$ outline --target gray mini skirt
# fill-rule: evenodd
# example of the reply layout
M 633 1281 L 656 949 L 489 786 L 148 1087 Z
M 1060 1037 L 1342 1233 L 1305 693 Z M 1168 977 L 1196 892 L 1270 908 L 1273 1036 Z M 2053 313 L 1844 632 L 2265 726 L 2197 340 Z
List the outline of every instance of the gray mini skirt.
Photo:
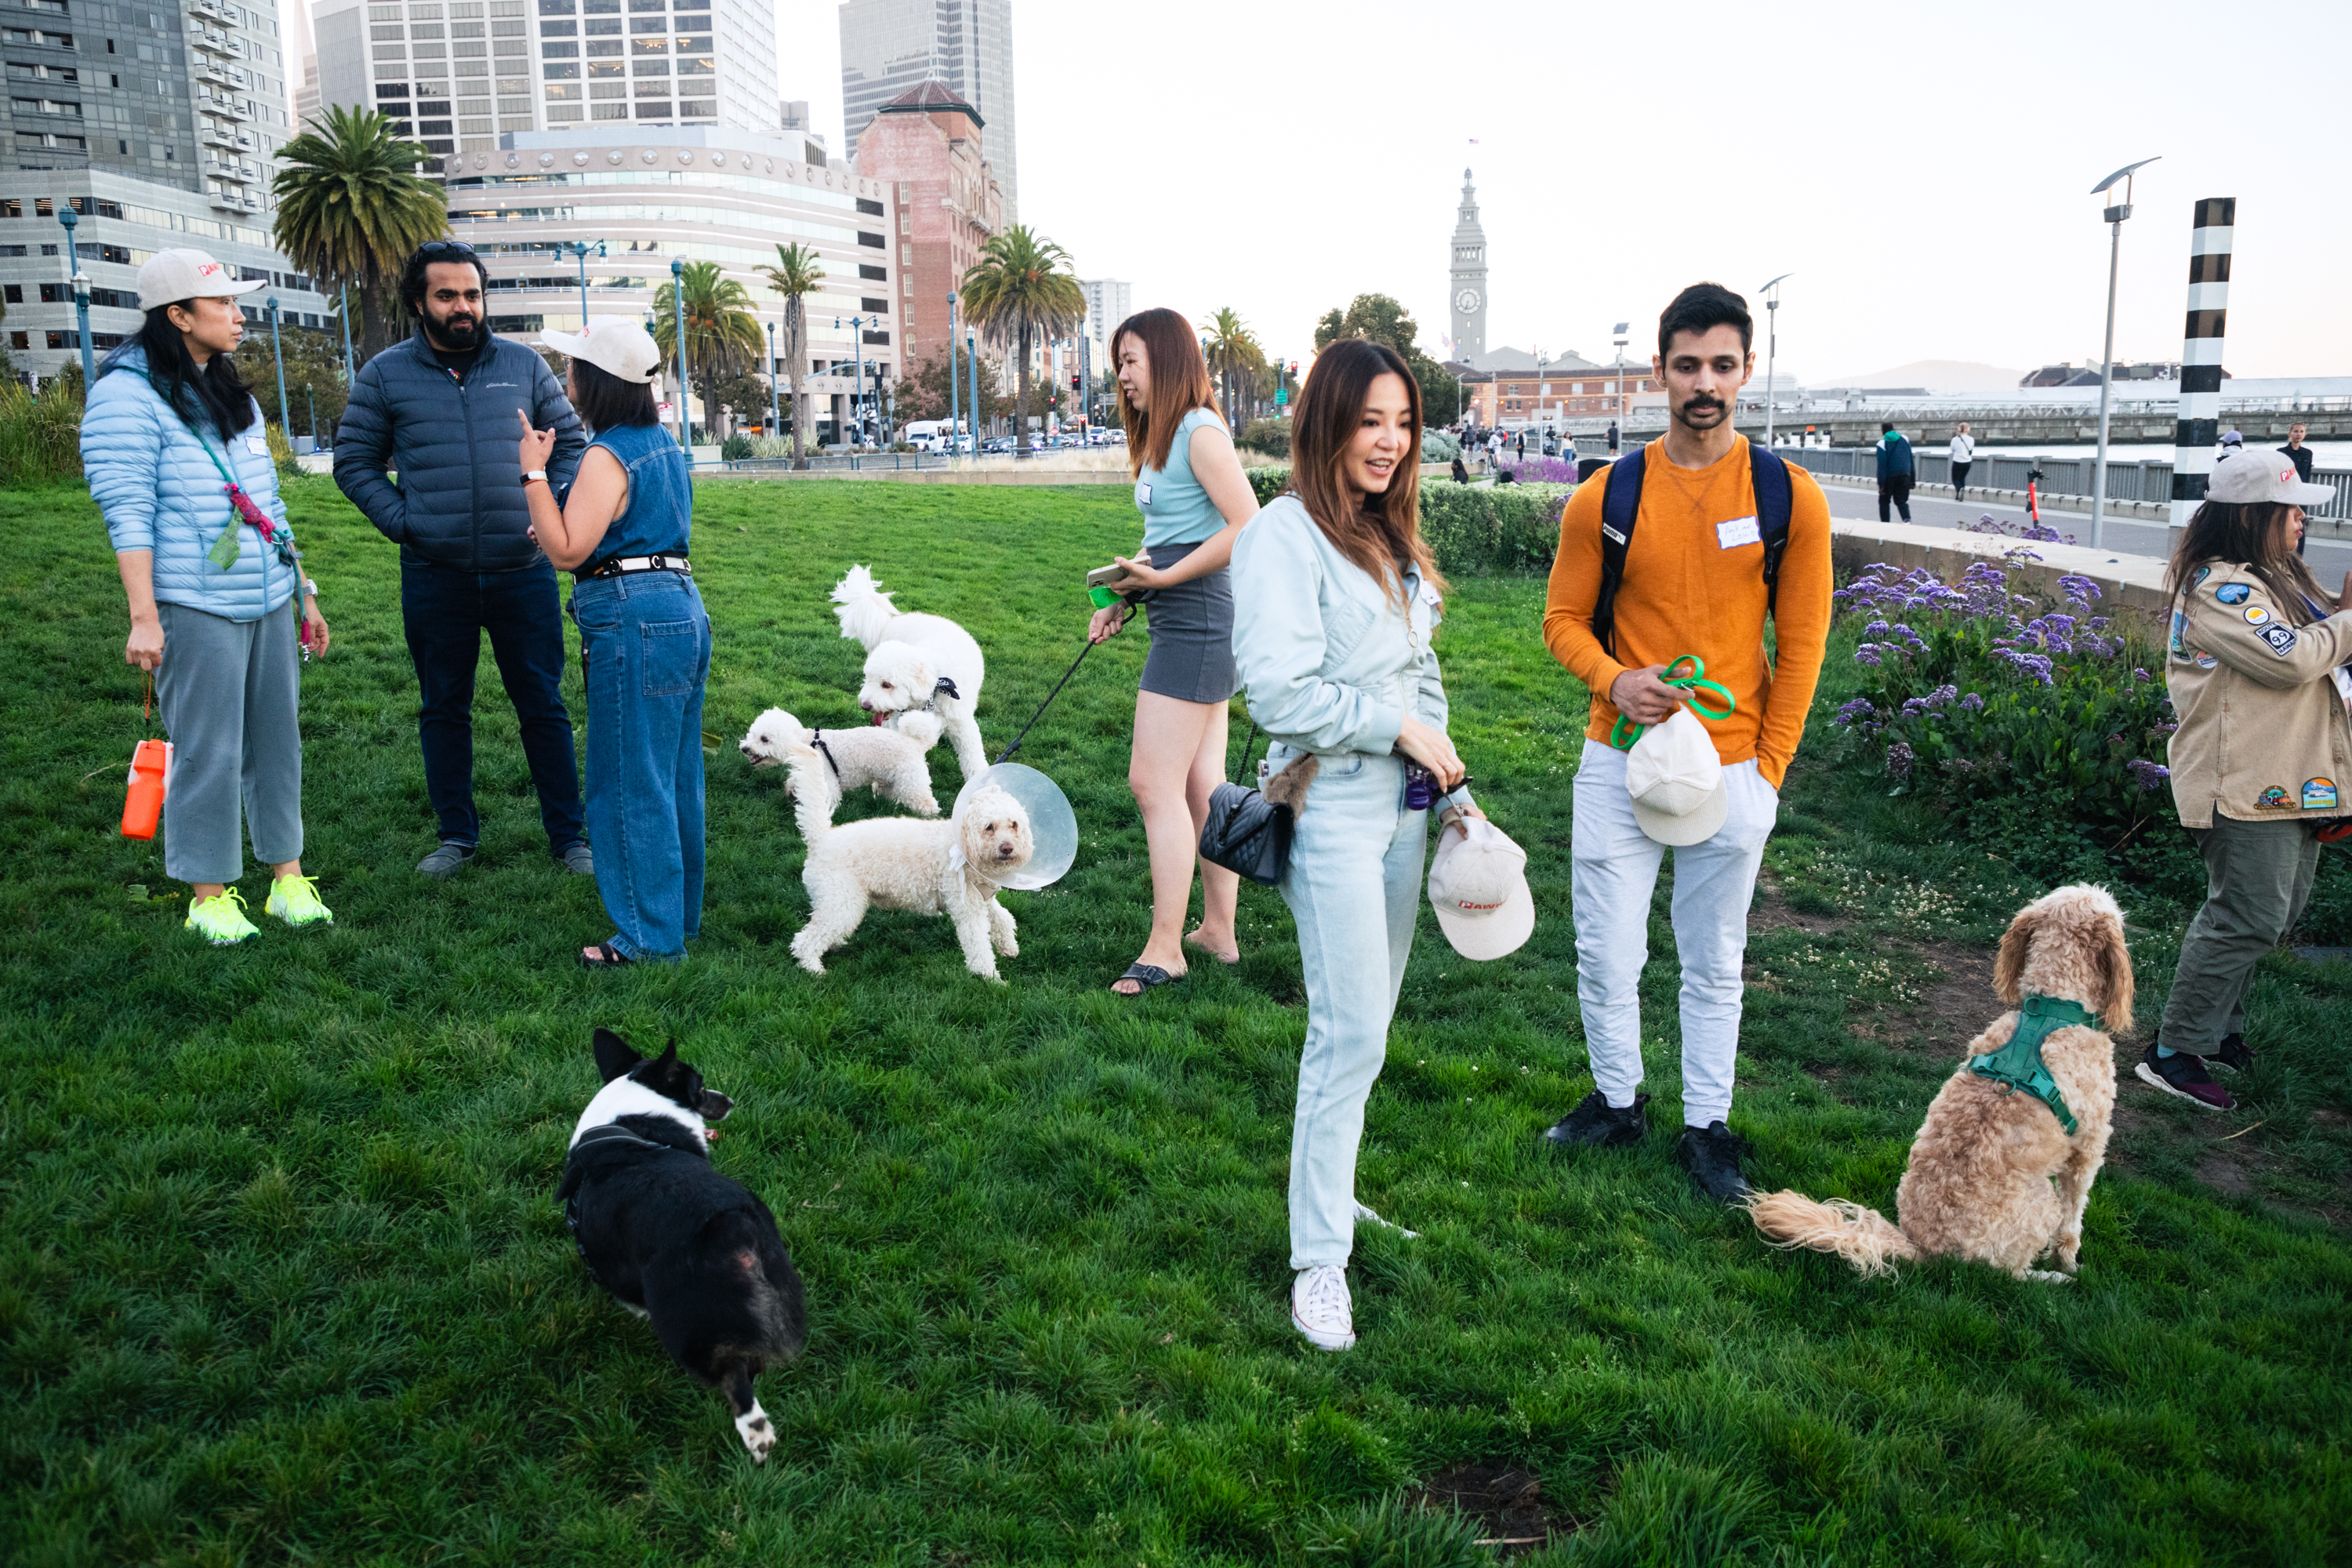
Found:
M 1234 612 L 1228 570 L 1223 569 L 1170 588 L 1153 591 L 1144 598 L 1150 645 L 1141 676 L 1139 689 L 1193 703 L 1225 703 L 1241 686 L 1231 643 Z M 1198 544 L 1157 546 L 1149 552 L 1152 566 L 1164 571 L 1189 555 Z

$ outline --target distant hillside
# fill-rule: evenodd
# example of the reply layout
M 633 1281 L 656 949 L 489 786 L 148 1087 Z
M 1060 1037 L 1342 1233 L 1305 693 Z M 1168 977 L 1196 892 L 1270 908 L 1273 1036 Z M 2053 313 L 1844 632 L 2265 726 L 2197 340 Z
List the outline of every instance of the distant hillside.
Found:
M 1820 378 L 1808 384 L 1828 387 L 1924 387 L 1932 392 L 1956 394 L 2014 390 L 2027 372 L 1969 362 L 1923 360 L 1865 374 Z

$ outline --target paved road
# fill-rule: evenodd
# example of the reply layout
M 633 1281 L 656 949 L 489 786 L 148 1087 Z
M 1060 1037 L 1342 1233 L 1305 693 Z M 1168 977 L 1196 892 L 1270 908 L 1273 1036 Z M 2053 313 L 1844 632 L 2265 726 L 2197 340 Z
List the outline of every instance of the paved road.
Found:
M 1976 522 L 1988 512 L 2005 523 L 2023 525 L 2028 520 L 2023 507 L 1970 500 L 1964 505 L 1954 504 L 1946 487 L 1940 500 L 1933 490 L 1915 490 L 1910 501 L 1913 522 L 1951 527 Z M 2167 552 L 2165 523 L 2111 517 L 2105 521 L 2103 541 L 2111 550 L 2162 559 Z M 2306 549 L 2306 561 L 2323 586 L 2334 591 L 2352 570 L 2352 542 L 2313 540 Z M 1875 489 L 1824 482 L 1833 518 L 1877 521 Z M 2043 510 L 2045 524 L 2082 543 L 2088 544 L 2089 514 Z

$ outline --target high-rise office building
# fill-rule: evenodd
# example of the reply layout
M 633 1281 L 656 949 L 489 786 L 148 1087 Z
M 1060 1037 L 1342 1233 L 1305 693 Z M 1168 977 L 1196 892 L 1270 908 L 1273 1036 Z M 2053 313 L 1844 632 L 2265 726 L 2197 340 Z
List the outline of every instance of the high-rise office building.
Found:
M 161 248 L 194 246 L 248 277 L 269 279 L 288 324 L 320 326 L 326 304 L 270 246 L 276 151 L 293 135 L 287 60 L 275 1 L 184 0 L 175 10 L 141 10 L 75 0 L 15 0 L 0 28 L 9 82 L 5 168 L 0 168 L 0 295 L 7 304 L 7 342 L 16 369 L 44 375 L 78 358 L 81 343 L 58 213 L 68 205 L 78 216 L 78 258 L 90 282 L 92 349 L 110 349 L 139 326 L 135 268 Z M 267 292 L 245 297 L 248 314 L 260 318 Z
M 1131 312 L 1132 284 L 1126 281 L 1108 279 L 1080 280 L 1087 304 L 1087 329 L 1097 366 L 1107 364 L 1109 336 Z
M 496 150 L 513 133 L 605 124 L 711 125 L 765 132 L 774 129 L 776 58 L 773 18 L 761 0 L 409 0 L 405 4 L 320 0 L 314 13 L 320 62 L 320 98 L 322 105 L 365 105 L 392 117 L 397 129 L 442 156 Z
M 929 79 L 942 82 L 956 100 L 971 106 L 985 122 L 989 159 L 1003 194 L 1003 222 L 1017 222 L 1017 160 L 1010 0 L 845 0 L 838 10 L 847 154 L 855 160 L 858 136 L 882 107 Z
M 980 258 L 982 246 L 1001 227 L 1002 191 L 984 150 L 985 131 L 976 109 L 961 101 L 940 81 L 921 83 L 883 107 L 868 126 L 855 167 L 859 177 L 882 183 L 895 191 L 898 219 L 896 237 L 898 314 L 908 367 L 948 358 L 950 322 L 947 298 Z

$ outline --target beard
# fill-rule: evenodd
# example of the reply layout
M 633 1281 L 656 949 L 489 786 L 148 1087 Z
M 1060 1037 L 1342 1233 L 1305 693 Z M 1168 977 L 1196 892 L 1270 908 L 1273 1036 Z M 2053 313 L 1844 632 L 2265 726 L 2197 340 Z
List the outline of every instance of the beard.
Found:
M 457 315 L 436 321 L 428 316 L 425 322 L 428 336 L 440 347 L 451 350 L 465 350 L 478 347 L 481 341 L 481 323 L 478 318 L 464 315 Z

